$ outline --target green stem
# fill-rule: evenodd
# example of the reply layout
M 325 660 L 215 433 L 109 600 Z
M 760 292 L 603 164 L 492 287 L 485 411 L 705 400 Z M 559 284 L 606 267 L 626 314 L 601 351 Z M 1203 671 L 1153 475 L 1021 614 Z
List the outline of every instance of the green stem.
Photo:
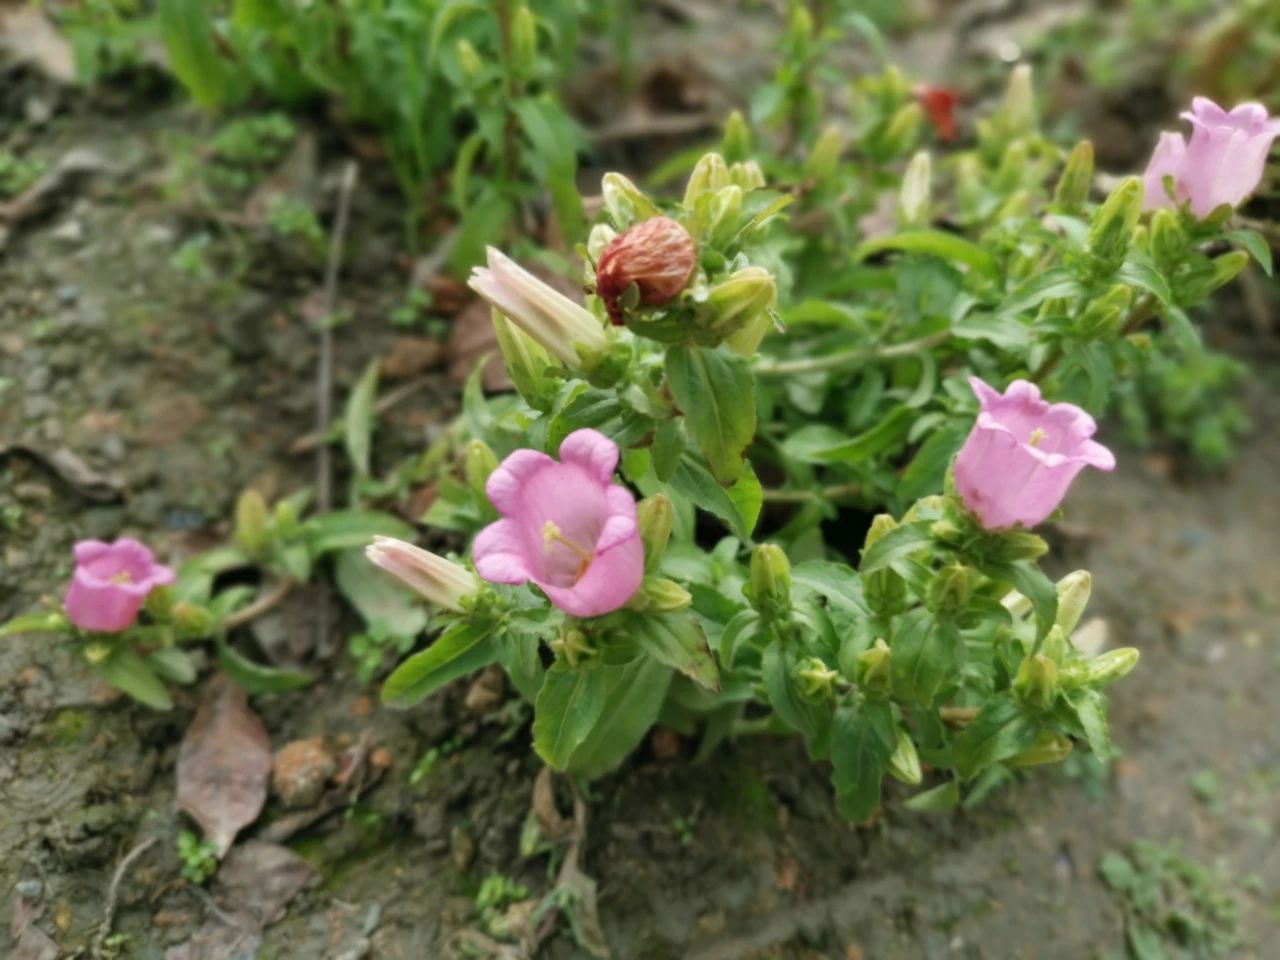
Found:
M 818 499 L 835 500 L 857 495 L 861 490 L 861 486 L 856 483 L 847 483 L 810 490 L 793 490 L 767 489 L 762 492 L 764 502 L 782 504 L 803 503 Z
M 1145 294 L 1135 305 L 1127 321 L 1118 334 L 1118 339 L 1122 339 L 1134 333 L 1156 313 L 1157 300 L 1152 294 Z M 1055 370 L 1063 358 L 1064 352 L 1059 344 L 1030 377 L 1032 383 L 1041 384 Z
M 775 713 L 771 712 L 763 717 L 744 719 L 739 719 L 732 725 L 732 736 L 758 736 L 787 735 L 793 732 Z
M 940 345 L 951 337 L 951 330 L 941 330 L 923 337 L 901 343 L 842 351 L 823 356 L 809 357 L 794 360 L 756 363 L 755 372 L 761 376 L 782 376 L 835 370 L 863 365 L 868 363 L 905 357 Z

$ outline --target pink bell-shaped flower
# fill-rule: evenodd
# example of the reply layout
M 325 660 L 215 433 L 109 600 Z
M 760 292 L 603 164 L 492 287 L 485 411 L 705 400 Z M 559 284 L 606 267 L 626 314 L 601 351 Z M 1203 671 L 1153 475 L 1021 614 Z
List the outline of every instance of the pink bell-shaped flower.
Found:
M 72 623 L 84 630 L 107 633 L 120 632 L 132 626 L 147 595 L 155 588 L 173 583 L 176 575 L 170 568 L 156 563 L 150 549 L 135 539 L 123 538 L 111 543 L 94 540 L 80 541 L 74 547 L 76 566 L 65 600 L 65 610 Z
M 503 517 L 480 532 L 473 545 L 474 564 L 480 577 L 491 582 L 513 584 L 532 582 L 541 588 L 556 606 L 572 615 L 583 617 L 599 616 L 624 606 L 638 590 L 644 574 L 644 552 L 636 520 L 636 505 L 632 493 L 612 480 L 619 457 L 618 445 L 597 431 L 583 428 L 569 435 L 560 446 L 560 460 L 530 449 L 515 450 L 490 476 L 485 487 L 488 498 Z
M 999 530 L 1019 524 L 1031 528 L 1045 520 L 1061 503 L 1075 477 L 1086 465 L 1110 472 L 1115 466 L 1115 458 L 1108 449 L 1091 439 L 1097 428 L 1091 415 L 1069 403 L 1050 404 L 1043 400 L 1037 386 L 1021 379 L 1012 383 L 1003 395 L 975 376 L 969 381 L 981 404 L 979 415 L 955 462 L 954 476 L 957 493 L 985 530 Z

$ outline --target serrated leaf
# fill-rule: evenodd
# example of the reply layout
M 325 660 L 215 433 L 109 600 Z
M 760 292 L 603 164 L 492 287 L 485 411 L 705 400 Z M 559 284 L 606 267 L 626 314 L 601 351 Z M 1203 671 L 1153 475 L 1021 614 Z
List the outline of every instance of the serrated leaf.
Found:
M 60 611 L 39 611 L 14 617 L 0 626 L 0 638 L 31 633 L 51 633 L 66 632 L 70 630 L 70 625 L 65 615 Z
M 913 554 L 932 545 L 931 524 L 924 522 L 913 522 L 899 525 L 876 541 L 870 548 L 864 551 L 859 570 L 864 577 L 879 570 L 887 568 L 908 558 Z
M 91 666 L 92 671 L 100 678 L 144 705 L 160 711 L 170 710 L 173 704 L 166 685 L 157 677 L 155 672 L 139 655 L 129 648 L 121 646 L 116 648 L 103 660 Z
M 669 419 L 660 422 L 655 430 L 651 453 L 654 473 L 661 482 L 668 482 L 674 472 L 686 445 L 686 439 L 679 419 Z
M 749 518 L 742 515 L 736 502 L 726 489 L 718 484 L 707 469 L 687 451 L 680 459 L 667 487 L 668 493 L 683 498 L 695 506 L 716 516 L 725 522 L 734 534 L 743 539 L 749 539 L 754 522 L 748 523 Z
M 934 430 L 917 452 L 911 463 L 904 472 L 897 490 L 898 499 L 904 503 L 911 503 L 925 496 L 942 491 L 948 466 L 963 444 L 968 432 L 966 425 L 954 423 Z
M 1035 742 L 1036 724 L 1024 715 L 1008 693 L 997 695 L 986 702 L 978 714 L 955 741 L 954 752 L 956 767 L 962 778 L 968 780 L 991 765 L 1025 750 Z
M 673 675 L 670 668 L 648 657 L 641 657 L 626 665 L 614 667 L 601 666 L 595 669 L 608 672 L 609 688 L 605 696 L 606 708 L 569 759 L 568 768 L 570 772 L 589 778 L 600 776 L 614 769 L 637 747 L 657 719 Z
M 959 781 L 955 779 L 950 779 L 935 787 L 917 794 L 906 800 L 903 805 L 908 809 L 917 812 L 941 812 L 952 809 L 959 803 L 960 797 Z
M 901 618 L 890 644 L 892 652 L 891 665 L 892 688 L 895 696 L 912 703 L 929 704 L 946 683 L 958 673 L 963 646 L 960 636 L 953 626 L 938 621 L 926 610 L 918 609 L 909 612 Z
M 1273 272 L 1273 259 L 1271 249 L 1268 243 L 1257 231 L 1244 229 L 1227 232 L 1226 238 L 1241 247 L 1255 259 L 1269 278 Z
M 1031 601 L 1037 620 L 1037 637 L 1044 637 L 1053 625 L 1057 616 L 1058 598 L 1056 586 L 1033 561 L 1023 560 L 1010 563 L 985 565 L 982 572 L 993 579 L 1009 583 L 1020 593 Z
M 770 705 L 784 722 L 805 736 L 807 749 L 813 759 L 824 759 L 829 754 L 831 713 L 830 706 L 808 702 L 796 689 L 791 676 L 791 663 L 779 642 L 773 642 L 765 649 L 762 661 L 762 677 Z
M 887 727 L 892 738 L 892 723 L 886 704 L 845 703 L 836 710 L 831 731 L 831 756 L 838 809 L 843 817 L 856 822 L 865 821 L 874 813 L 880 802 L 882 780 L 888 768 L 893 749 L 886 743 L 883 728 Z

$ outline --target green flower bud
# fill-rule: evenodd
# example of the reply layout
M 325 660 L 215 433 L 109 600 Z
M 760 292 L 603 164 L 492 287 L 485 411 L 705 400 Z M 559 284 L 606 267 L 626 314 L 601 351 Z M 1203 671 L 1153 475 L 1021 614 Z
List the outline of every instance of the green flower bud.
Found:
M 605 173 L 602 179 L 602 198 L 606 209 L 615 227 L 620 230 L 624 230 L 636 222 L 663 215 L 656 205 L 631 181 L 621 174 L 615 172 Z
M 694 210 L 698 201 L 703 195 L 717 192 L 730 184 L 730 175 L 724 159 L 719 153 L 707 153 L 699 160 L 689 178 L 683 200 L 683 205 L 686 210 Z
M 1054 204 L 1064 213 L 1075 214 L 1081 211 L 1088 198 L 1092 188 L 1094 169 L 1094 149 L 1091 141 L 1085 140 L 1078 143 L 1070 153 L 1054 192 Z
M 644 563 L 646 572 L 652 572 L 656 570 L 667 547 L 672 530 L 674 515 L 670 500 L 664 494 L 655 494 L 637 503 L 637 526 L 640 533 L 644 551 Z
M 1181 263 L 1189 251 L 1190 241 L 1175 212 L 1166 208 L 1160 208 L 1152 216 L 1149 229 L 1150 249 L 1157 266 L 1163 270 L 1171 269 Z
M 300 527 L 297 509 L 291 501 L 286 499 L 277 502 L 273 511 L 272 524 L 276 536 L 284 540 L 290 540 L 298 533 Z
M 899 728 L 897 732 L 897 740 L 895 749 L 889 761 L 889 773 L 896 779 L 903 783 L 914 786 L 922 782 L 923 774 L 917 749 L 907 730 Z
M 175 626 L 182 635 L 194 638 L 208 636 L 213 632 L 216 622 L 213 613 L 204 607 L 185 601 L 181 601 L 171 606 L 170 615 Z
M 1048 631 L 1041 646 L 1041 653 L 1056 664 L 1063 664 L 1068 658 L 1069 645 L 1063 628 L 1055 624 Z
M 1020 64 L 1012 71 L 1004 97 L 998 111 L 1003 125 L 1011 135 L 1020 136 L 1035 131 L 1036 115 L 1032 72 L 1030 64 Z
M 1080 336 L 1091 339 L 1099 338 L 1119 331 L 1127 318 L 1132 298 L 1132 289 L 1124 284 L 1114 284 L 1102 296 L 1092 301 L 1076 322 L 1075 327 Z
M 593 646 L 585 633 L 579 629 L 571 627 L 563 629 L 557 637 L 549 642 L 549 646 L 556 656 L 563 659 L 570 666 L 575 668 L 586 661 L 597 656 L 599 651 Z
M 766 179 L 763 170 L 754 159 L 732 164 L 729 171 L 732 184 L 737 186 L 745 192 L 761 189 L 766 185 Z
M 711 244 L 718 247 L 727 244 L 734 236 L 738 229 L 742 211 L 743 189 L 735 184 L 730 184 L 716 193 L 712 199 L 709 224 L 705 235 L 709 238 Z
M 640 590 L 627 605 L 632 609 L 641 611 L 666 612 L 681 610 L 687 608 L 692 602 L 691 594 L 682 586 L 671 580 L 658 577 L 645 577 Z
M 818 701 L 828 699 L 834 694 L 835 685 L 839 678 L 839 673 L 817 658 L 810 658 L 796 665 L 794 677 L 802 695 L 811 700 Z
M 1001 561 L 1034 560 L 1048 553 L 1048 545 L 1042 538 L 1031 532 L 1014 530 L 1000 533 L 995 539 L 993 550 L 994 558 Z
M 913 148 L 919 140 L 920 131 L 925 118 L 923 110 L 919 104 L 913 101 L 899 108 L 892 117 L 884 133 L 883 146 L 888 156 L 900 156 Z
M 736 164 L 749 158 L 752 151 L 752 137 L 750 128 L 742 113 L 737 110 L 733 110 L 725 121 L 721 144 L 721 152 L 727 163 Z
M 113 652 L 113 646 L 107 643 L 94 641 L 87 644 L 83 647 L 83 654 L 88 663 L 95 665 L 99 664 L 106 660 Z
M 777 289 L 772 275 L 764 267 L 750 266 L 737 271 L 710 289 L 704 306 L 706 327 L 713 333 L 725 339 L 732 350 L 746 356 L 754 354 L 771 323 L 771 313 L 777 301 Z
M 467 480 L 474 497 L 482 504 L 487 504 L 486 482 L 498 465 L 497 457 L 484 441 L 476 439 L 470 442 L 467 447 L 465 457 L 465 465 Z
M 934 575 L 930 582 L 928 592 L 928 607 L 938 618 L 954 618 L 966 609 L 971 598 L 978 579 L 978 573 L 972 568 L 958 563 L 945 566 Z
M 257 490 L 247 489 L 238 498 L 235 509 L 234 532 L 234 542 L 251 557 L 258 557 L 270 542 L 270 518 L 265 500 Z
M 1211 263 L 1212 269 L 1185 281 L 1181 286 L 1179 299 L 1189 304 L 1200 303 L 1216 290 L 1233 280 L 1249 264 L 1250 256 L 1245 251 L 1235 250 L 1223 254 L 1213 259 Z
M 1052 703 L 1058 691 L 1058 665 L 1044 654 L 1038 654 L 1023 659 L 1013 683 L 1014 690 L 1023 702 L 1036 709 L 1047 709 Z
M 1073 746 L 1072 741 L 1063 735 L 1052 731 L 1044 730 L 1039 733 L 1033 746 L 1003 761 L 1007 767 L 1017 768 L 1060 762 L 1072 752 Z
M 1140 654 L 1136 648 L 1128 647 L 1105 652 L 1087 663 L 1087 683 L 1100 687 L 1108 685 L 1126 676 L 1137 664 Z
M 1134 239 L 1135 232 L 1142 209 L 1144 194 L 1142 181 L 1136 177 L 1128 177 L 1110 195 L 1095 215 L 1089 234 L 1089 249 L 1104 269 L 1115 270 L 1123 261 Z
M 914 155 L 905 172 L 899 196 L 899 207 L 903 226 L 922 226 L 928 222 L 931 185 L 931 162 L 929 152 L 921 150 Z
M 839 161 L 845 145 L 845 137 L 843 132 L 835 126 L 828 126 L 820 135 L 806 161 L 804 169 L 804 179 L 824 183 L 833 179 L 838 169 Z
M 864 556 L 873 545 L 897 527 L 898 523 L 892 515 L 883 512 L 874 517 L 864 541 L 862 552 Z
M 495 309 L 492 313 L 492 321 L 496 339 L 509 377 L 522 397 L 529 403 L 540 402 L 540 384 L 544 372 L 554 364 L 549 352 L 544 347 Z
M 535 16 L 527 5 L 521 3 L 512 15 L 510 30 L 510 52 L 512 72 L 520 79 L 529 79 L 534 75 L 537 49 L 537 24 Z
M 882 700 L 888 696 L 891 688 L 891 650 L 882 638 L 878 638 L 873 646 L 859 655 L 856 666 L 856 681 L 866 697 L 873 700 Z
M 1002 193 L 1008 193 L 1016 190 L 1024 183 L 1030 160 L 1027 144 L 1022 140 L 1015 140 L 1006 147 L 1002 155 L 1000 164 L 993 181 L 994 187 Z
M 466 80 L 474 83 L 483 71 L 483 63 L 476 49 L 468 39 L 460 38 L 457 42 L 455 49 L 459 64 Z
M 791 599 L 791 574 L 789 561 L 781 547 L 775 544 L 762 544 L 757 546 L 751 557 L 749 587 L 752 606 L 766 618 L 775 618 L 789 611 Z
M 1077 570 L 1061 578 L 1056 585 L 1058 600 L 1058 609 L 1055 623 L 1067 636 L 1075 629 L 1090 599 L 1092 582 L 1091 574 L 1086 570 Z
M 872 610 L 882 616 L 890 616 L 904 609 L 907 596 L 906 582 L 893 570 L 886 568 L 869 574 L 863 578 L 864 596 Z M 874 518 L 866 536 L 862 552 L 864 557 L 876 542 L 898 526 L 897 522 L 890 514 L 879 514 Z
M 588 255 L 593 263 L 598 261 L 609 246 L 620 234 L 609 225 L 601 223 L 593 226 L 588 236 L 587 245 Z

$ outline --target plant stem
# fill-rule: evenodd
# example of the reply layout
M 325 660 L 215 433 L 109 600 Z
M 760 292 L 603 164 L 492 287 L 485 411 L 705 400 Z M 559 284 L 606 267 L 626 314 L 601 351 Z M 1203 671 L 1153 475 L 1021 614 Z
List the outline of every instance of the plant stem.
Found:
M 1141 326 L 1155 314 L 1157 302 L 1153 295 L 1146 293 L 1134 306 L 1127 321 L 1118 334 L 1118 338 L 1122 339 L 1137 331 Z M 1064 352 L 1059 344 L 1030 377 L 1032 383 L 1041 384 L 1055 370 L 1063 358 Z
M 792 732 L 788 726 L 774 713 L 770 713 L 762 717 L 735 720 L 732 729 L 732 736 L 786 735 Z
M 755 372 L 761 376 L 782 376 L 827 371 L 859 366 L 867 363 L 904 357 L 938 346 L 951 337 L 951 330 L 942 330 L 914 340 L 893 344 L 842 351 L 826 355 L 799 359 L 756 363 Z
M 793 490 L 767 489 L 762 492 L 764 502 L 781 504 L 802 503 L 820 499 L 835 500 L 857 495 L 861 490 L 861 486 L 856 483 L 846 483 L 813 490 Z
M 248 606 L 226 617 L 222 625 L 224 630 L 230 630 L 248 623 L 276 607 L 293 589 L 297 585 L 296 581 L 287 578 L 278 581 L 269 591 L 263 594 Z

